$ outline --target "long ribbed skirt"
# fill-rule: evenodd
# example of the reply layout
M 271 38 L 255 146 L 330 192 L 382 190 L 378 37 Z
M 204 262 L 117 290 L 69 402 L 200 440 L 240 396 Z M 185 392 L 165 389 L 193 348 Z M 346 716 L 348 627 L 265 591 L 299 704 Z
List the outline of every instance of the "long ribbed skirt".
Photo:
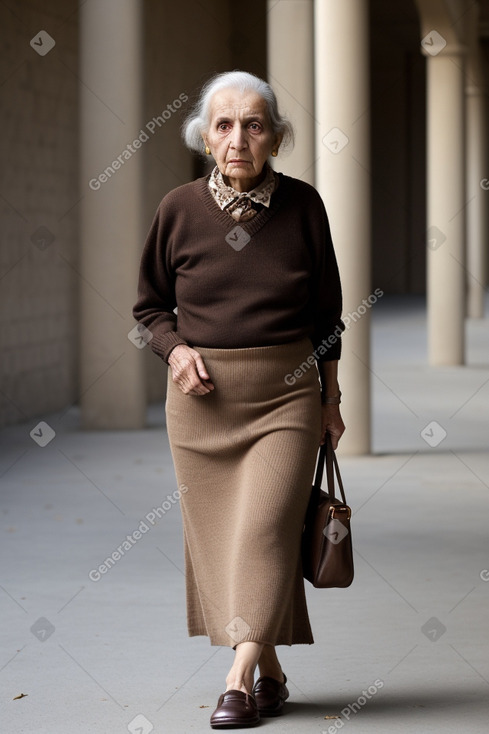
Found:
M 300 553 L 301 534 L 313 476 L 321 428 L 320 386 L 316 366 L 307 361 L 313 349 L 309 338 L 292 344 L 240 349 L 197 348 L 216 388 L 206 396 L 186 396 L 173 382 L 169 373 L 166 409 L 168 435 L 178 484 L 182 486 L 181 505 L 184 533 L 188 632 L 190 636 L 207 635 L 212 645 L 234 646 L 243 641 L 253 641 L 275 645 L 313 642 L 306 603 Z M 301 377 L 293 376 L 298 369 Z

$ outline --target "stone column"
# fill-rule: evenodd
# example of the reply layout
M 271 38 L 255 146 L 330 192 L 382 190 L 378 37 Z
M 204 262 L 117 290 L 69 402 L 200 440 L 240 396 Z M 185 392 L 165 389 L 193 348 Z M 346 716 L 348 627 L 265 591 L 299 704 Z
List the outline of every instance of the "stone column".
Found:
M 142 65 L 141 22 L 142 4 L 136 0 L 100 0 L 83 3 L 80 10 L 80 136 L 81 155 L 80 282 L 81 341 L 80 346 L 80 386 L 82 423 L 85 428 L 136 428 L 143 425 L 145 416 L 145 398 L 143 368 L 140 350 L 128 338 L 128 334 L 135 325 L 131 312 L 136 295 L 137 275 L 143 233 L 141 213 L 141 176 L 143 136 L 140 132 Z
M 341 452 L 347 454 L 364 454 L 370 452 L 370 353 L 369 304 L 366 300 L 371 293 L 370 274 L 370 149 L 369 126 L 369 17 L 367 0 L 316 0 L 315 7 L 316 143 L 316 166 L 317 186 L 328 211 L 342 281 L 344 298 L 344 318 L 348 328 L 343 337 L 343 354 L 339 367 L 339 378 L 343 395 L 342 412 L 347 429 L 340 444 Z
M 464 125 L 464 89 L 463 56 L 460 48 L 453 47 L 448 51 L 442 51 L 436 56 L 427 56 L 427 105 L 428 123 L 427 127 L 428 223 L 428 282 L 427 286 L 428 308 L 428 356 L 430 365 L 460 365 L 464 363 L 464 323 L 466 303 L 465 278 L 465 202 Z
M 427 74 L 427 306 L 428 332 L 428 360 L 431 365 L 460 365 L 464 363 L 464 330 L 466 306 L 465 235 L 465 84 L 464 75 L 466 24 L 469 3 L 464 0 L 453 0 L 450 4 L 440 0 L 416 0 L 421 20 L 421 48 L 426 58 Z
M 484 297 L 486 278 L 487 257 L 486 250 L 486 208 L 488 204 L 487 190 L 483 188 L 487 179 L 486 161 L 487 157 L 487 126 L 485 88 L 482 53 L 478 33 L 478 21 L 479 9 L 477 4 L 472 4 L 468 12 L 468 22 L 469 26 L 466 83 L 466 183 L 467 213 L 467 315 L 472 318 L 482 318 L 484 314 Z
M 315 179 L 314 162 L 314 63 L 313 0 L 268 0 L 267 46 L 268 56 L 268 80 L 277 95 L 280 110 L 287 114 L 294 126 L 296 134 L 295 148 L 289 153 L 280 153 L 274 167 L 286 174 L 303 180 L 313 185 Z

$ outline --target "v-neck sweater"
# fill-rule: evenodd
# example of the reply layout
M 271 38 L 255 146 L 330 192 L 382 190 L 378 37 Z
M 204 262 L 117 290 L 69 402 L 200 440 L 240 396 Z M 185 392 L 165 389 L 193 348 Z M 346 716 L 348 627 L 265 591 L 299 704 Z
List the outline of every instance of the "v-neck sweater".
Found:
M 238 223 L 217 205 L 208 185 L 209 175 L 172 190 L 161 200 L 146 240 L 141 260 L 137 301 L 133 310 L 134 317 L 150 331 L 143 333 L 143 339 L 150 342 L 153 351 L 167 362 L 171 351 L 177 344 L 225 349 L 270 346 L 295 342 L 309 336 L 314 348 L 313 357 L 319 361 L 338 360 L 341 353 L 341 333 L 344 328 L 341 318 L 342 297 L 339 275 L 326 211 L 319 193 L 307 183 L 280 173 L 280 181 L 268 208 L 264 208 L 251 220 Z

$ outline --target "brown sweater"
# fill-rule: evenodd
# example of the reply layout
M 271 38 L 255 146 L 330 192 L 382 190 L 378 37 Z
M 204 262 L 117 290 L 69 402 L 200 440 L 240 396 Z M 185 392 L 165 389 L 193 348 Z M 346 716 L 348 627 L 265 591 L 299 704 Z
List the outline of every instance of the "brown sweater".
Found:
M 339 276 L 325 208 L 317 190 L 302 181 L 280 174 L 280 183 L 269 205 L 249 221 L 238 223 L 218 207 L 208 187 L 208 177 L 201 178 L 177 188 L 165 196 L 159 205 L 142 254 L 137 301 L 133 310 L 134 317 L 152 332 L 151 346 L 154 352 L 166 361 L 174 346 L 188 343 L 191 347 L 240 348 L 285 344 L 310 336 L 315 348 L 325 343 L 315 355 L 320 361 L 339 359 L 341 351 L 341 332 L 344 327 L 340 318 L 342 302 Z

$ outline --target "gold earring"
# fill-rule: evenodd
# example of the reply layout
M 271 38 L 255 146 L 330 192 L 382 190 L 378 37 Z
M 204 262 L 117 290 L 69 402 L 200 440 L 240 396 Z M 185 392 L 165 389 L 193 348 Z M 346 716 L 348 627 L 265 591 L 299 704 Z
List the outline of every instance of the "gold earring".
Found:
M 272 150 L 271 154 L 273 157 L 277 157 L 278 153 L 278 151 L 276 150 Z
M 206 155 L 210 155 L 211 152 L 209 147 L 206 144 L 205 151 Z

